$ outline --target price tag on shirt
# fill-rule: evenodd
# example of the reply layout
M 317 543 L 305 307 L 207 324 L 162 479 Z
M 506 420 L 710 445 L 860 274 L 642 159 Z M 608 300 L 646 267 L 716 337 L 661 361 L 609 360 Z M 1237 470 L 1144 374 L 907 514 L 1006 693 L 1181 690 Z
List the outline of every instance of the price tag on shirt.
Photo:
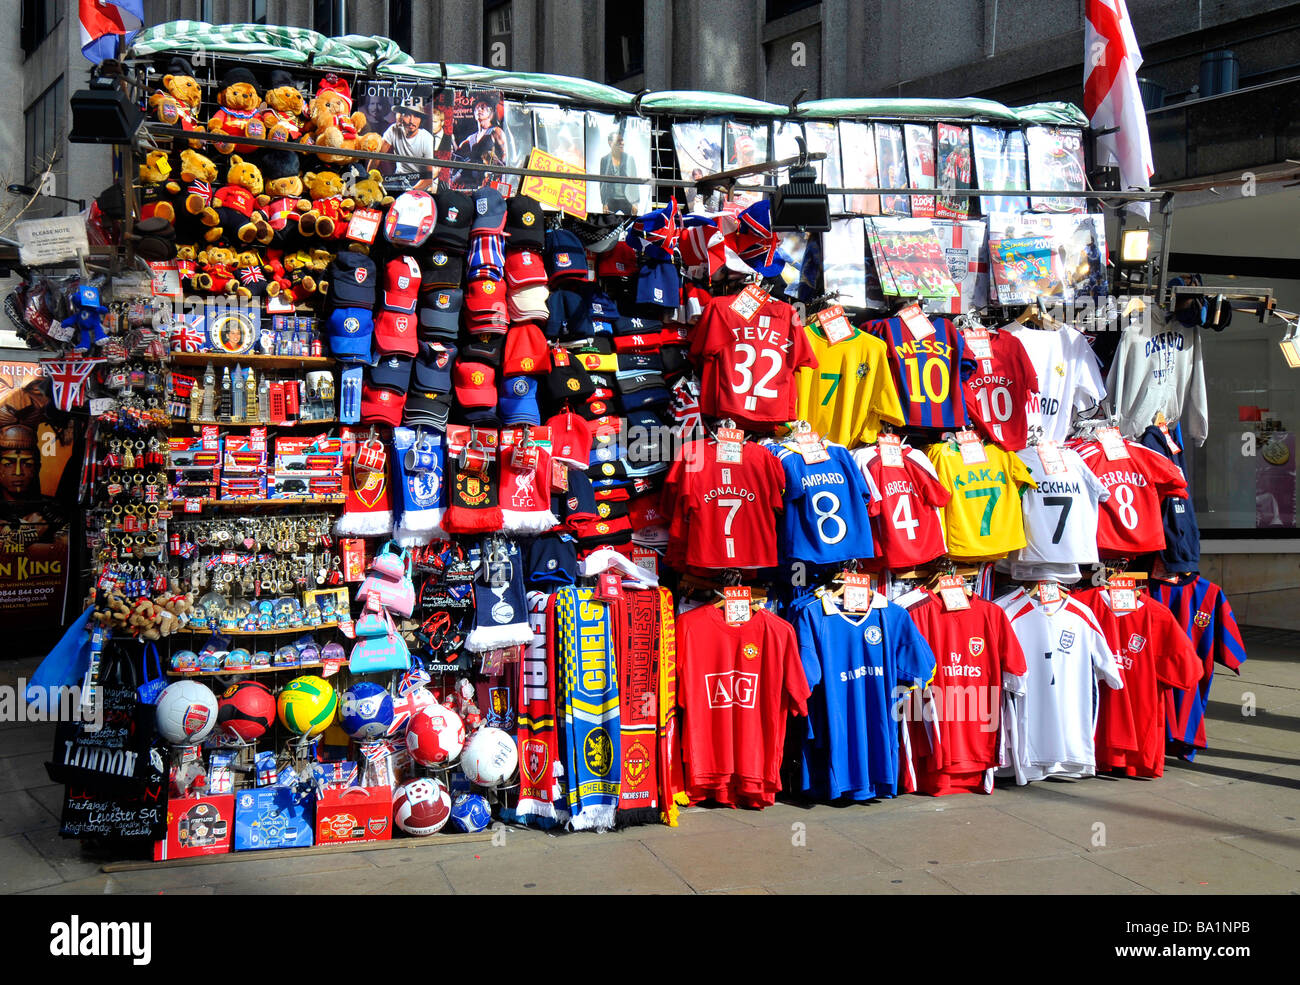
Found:
M 1036 446 L 1040 462 L 1046 475 L 1053 475 L 1065 473 L 1067 469 L 1064 463 L 1060 446 L 1055 441 L 1041 440 Z
M 963 463 L 969 465 L 985 464 L 989 461 L 979 435 L 972 431 L 966 430 L 957 433 L 958 448 L 961 453 Z
M 378 229 L 383 217 L 379 211 L 371 209 L 357 209 L 353 213 L 347 228 L 346 237 L 351 240 L 368 244 L 374 242 Z
M 1136 578 L 1125 576 L 1119 576 L 1109 579 L 1108 583 L 1111 609 L 1117 613 L 1125 613 L 1137 610 L 1136 589 Z
M 958 574 L 941 577 L 938 587 L 938 592 L 946 610 L 950 612 L 964 610 L 970 608 L 969 600 L 966 594 L 965 582 Z
M 734 299 L 731 305 L 731 309 L 741 316 L 744 320 L 749 321 L 769 299 L 768 295 L 759 288 L 753 285 L 749 285 Z
M 907 305 L 897 314 L 914 339 L 919 340 L 932 336 L 935 332 L 933 325 L 916 303 Z
M 717 432 L 718 449 L 717 454 L 717 462 L 723 464 L 740 464 L 742 460 L 744 437 L 744 432 L 738 429 L 730 428 L 719 428 Z
M 836 305 L 826 308 L 817 314 L 818 325 L 828 342 L 834 344 L 853 336 L 854 329 L 845 316 L 843 306 Z
M 797 432 L 793 440 L 794 450 L 800 454 L 806 464 L 815 464 L 829 460 L 829 455 L 818 435 L 811 431 Z
M 993 357 L 989 331 L 982 327 L 966 329 L 963 337 L 972 356 L 981 362 L 981 372 L 987 374 L 992 372 L 993 366 L 992 361 Z
M 904 464 L 903 455 L 901 449 L 901 439 L 899 435 L 881 434 L 877 443 L 882 467 L 903 468 Z
M 1103 453 L 1107 459 L 1112 461 L 1130 458 L 1125 446 L 1124 439 L 1117 428 L 1107 427 L 1098 429 L 1097 438 L 1101 446 Z
M 844 589 L 842 598 L 844 609 L 851 612 L 864 612 L 870 609 L 872 600 L 871 579 L 870 574 L 860 573 L 845 573 L 843 577 Z
M 1176 455 L 1181 452 L 1181 448 L 1174 440 L 1165 422 L 1160 422 L 1158 425 L 1160 431 L 1168 448 L 1172 454 Z
M 751 593 L 749 588 L 745 586 L 724 587 L 724 617 L 727 624 L 734 626 L 740 625 L 748 621 L 750 617 Z
M 1043 604 L 1052 604 L 1060 601 L 1061 593 L 1059 584 L 1055 582 L 1041 581 L 1037 584 L 1039 601 Z

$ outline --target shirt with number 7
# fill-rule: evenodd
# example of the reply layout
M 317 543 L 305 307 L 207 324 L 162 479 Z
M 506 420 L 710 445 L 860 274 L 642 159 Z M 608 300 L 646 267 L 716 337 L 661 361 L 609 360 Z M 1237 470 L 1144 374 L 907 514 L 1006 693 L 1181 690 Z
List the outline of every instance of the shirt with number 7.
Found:
M 833 442 L 852 448 L 875 441 L 883 421 L 902 426 L 905 422 L 896 387 L 890 370 L 887 346 L 881 338 L 856 328 L 852 335 L 833 344 L 813 325 L 803 328 L 817 365 L 796 372 L 798 417 L 808 422 L 812 429 Z
M 951 492 L 952 498 L 942 510 L 949 556 L 966 560 L 982 560 L 1002 557 L 1025 546 L 1026 542 L 1020 497 L 1025 488 L 1036 488 L 1036 482 L 1019 457 L 991 444 L 981 445 L 986 462 L 968 464 L 953 442 L 940 442 L 929 447 L 927 453 L 941 484 Z

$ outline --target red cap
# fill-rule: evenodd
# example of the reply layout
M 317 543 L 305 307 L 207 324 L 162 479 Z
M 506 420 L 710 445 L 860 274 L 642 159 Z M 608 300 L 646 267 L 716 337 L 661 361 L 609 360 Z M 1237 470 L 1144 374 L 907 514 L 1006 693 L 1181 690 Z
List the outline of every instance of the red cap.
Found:
M 656 526 L 668 524 L 669 517 L 663 512 L 660 501 L 660 497 L 656 494 L 649 494 L 638 497 L 631 502 L 629 517 L 633 529 L 639 530 L 649 526 Z
M 549 373 L 551 367 L 547 342 L 539 326 L 532 322 L 522 322 L 512 326 L 507 334 L 504 353 L 503 375 L 544 375 Z
M 508 324 L 507 288 L 504 282 L 487 279 L 470 281 L 465 291 L 462 309 L 470 325 L 478 326 L 487 323 L 497 323 Z
M 382 310 L 374 320 L 374 343 L 378 352 L 385 355 L 401 354 L 414 357 L 418 352 L 418 330 L 419 320 L 417 314 L 388 310 Z
M 610 250 L 600 256 L 597 267 L 597 274 L 601 277 L 627 277 L 634 276 L 638 270 L 638 262 L 635 250 L 626 241 L 621 241 Z
M 584 470 L 590 466 L 590 457 L 592 437 L 588 424 L 582 417 L 567 411 L 556 415 L 545 423 L 551 433 L 551 454 L 553 459 Z
M 543 258 L 540 251 L 528 249 L 509 250 L 506 255 L 505 272 L 506 282 L 512 290 L 539 285 L 546 285 L 548 279 Z
M 401 425 L 407 394 L 372 386 L 369 382 L 363 384 L 361 403 L 361 421 L 365 423 L 380 423 L 395 426 Z
M 469 361 L 457 362 L 453 370 L 453 382 L 456 400 L 463 408 L 493 408 L 497 402 L 496 372 L 491 366 L 484 363 Z
M 409 255 L 403 255 L 389 261 L 385 268 L 385 285 L 382 298 L 383 307 L 390 310 L 412 313 L 416 310 L 418 294 L 421 284 L 421 270 L 415 258 Z

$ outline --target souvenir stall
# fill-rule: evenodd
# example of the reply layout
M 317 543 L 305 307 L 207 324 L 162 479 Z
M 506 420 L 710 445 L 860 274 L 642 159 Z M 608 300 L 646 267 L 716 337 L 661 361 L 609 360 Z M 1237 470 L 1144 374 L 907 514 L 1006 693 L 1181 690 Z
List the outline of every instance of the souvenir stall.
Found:
M 176 22 L 141 32 L 120 68 L 146 119 L 128 148 L 127 212 L 104 236 L 130 254 L 111 275 L 80 278 L 62 299 L 24 286 L 10 312 L 82 388 L 70 400 L 88 427 L 82 489 L 90 560 L 84 680 L 130 726 L 97 733 L 63 725 L 50 774 L 68 786 L 62 833 L 144 847 L 156 858 L 478 832 L 496 822 L 576 831 L 677 821 L 685 804 L 761 809 L 781 794 L 829 800 L 990 791 L 1055 775 L 1160 775 L 1167 747 L 1190 758 L 1206 744 L 1203 713 L 1216 663 L 1234 670 L 1245 657 L 1227 600 L 1202 577 L 1180 445 L 1204 438 L 1204 385 L 1195 328 L 1166 315 L 1157 296 L 1115 302 L 1102 206 L 1156 195 L 1089 192 L 1086 120 L 1072 105 L 1008 108 L 986 101 L 825 100 L 789 108 L 714 93 L 630 93 L 578 80 L 415 63 L 384 38 L 331 40 L 304 30 Z

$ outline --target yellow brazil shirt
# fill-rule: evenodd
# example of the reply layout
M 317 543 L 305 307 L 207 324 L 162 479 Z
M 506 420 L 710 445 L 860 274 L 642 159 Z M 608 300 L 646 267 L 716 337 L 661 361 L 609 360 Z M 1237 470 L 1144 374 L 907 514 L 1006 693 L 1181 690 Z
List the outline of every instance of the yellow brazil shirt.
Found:
M 929 447 L 927 454 L 942 485 L 951 492 L 952 498 L 942 510 L 949 556 L 966 560 L 983 560 L 1001 557 L 1025 546 L 1026 542 L 1020 495 L 1025 487 L 1038 487 L 1029 471 L 1018 456 L 989 443 L 982 444 L 987 463 L 966 464 L 955 442 L 940 442 Z
M 816 326 L 809 324 L 803 329 L 817 364 L 817 368 L 802 368 L 797 371 L 797 411 L 799 418 L 808 421 L 814 431 L 831 441 L 851 448 L 875 441 L 883 420 L 901 426 L 905 421 L 889 365 L 887 346 L 881 339 L 858 329 L 849 337 L 832 345 Z

